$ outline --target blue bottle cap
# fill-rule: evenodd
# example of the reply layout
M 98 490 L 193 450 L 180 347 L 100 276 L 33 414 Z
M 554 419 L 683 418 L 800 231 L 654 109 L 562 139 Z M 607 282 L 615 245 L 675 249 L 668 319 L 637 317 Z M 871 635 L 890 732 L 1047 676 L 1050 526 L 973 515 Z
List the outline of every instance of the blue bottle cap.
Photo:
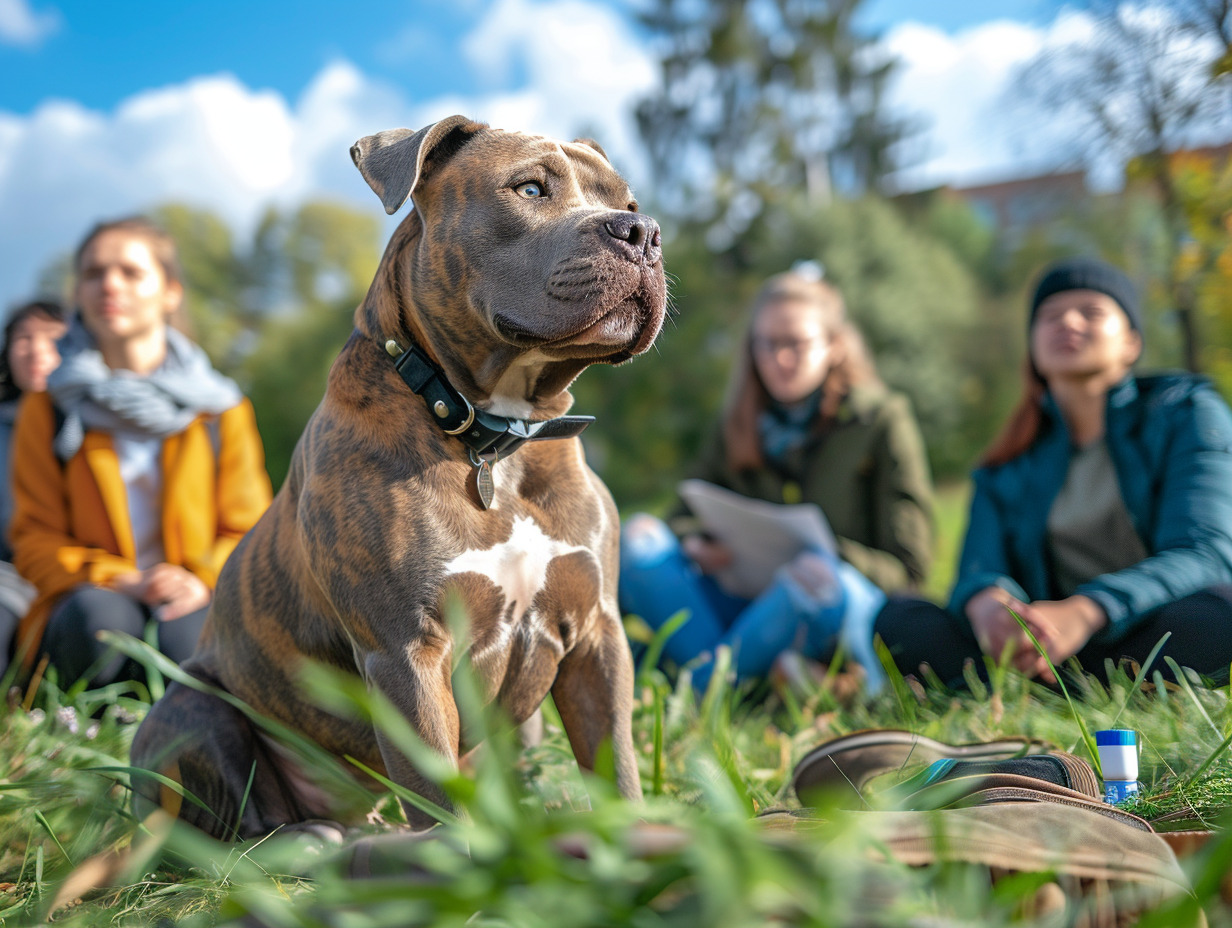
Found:
M 1136 745 L 1136 731 L 1119 729 L 1095 731 L 1096 746 L 1129 745 Z

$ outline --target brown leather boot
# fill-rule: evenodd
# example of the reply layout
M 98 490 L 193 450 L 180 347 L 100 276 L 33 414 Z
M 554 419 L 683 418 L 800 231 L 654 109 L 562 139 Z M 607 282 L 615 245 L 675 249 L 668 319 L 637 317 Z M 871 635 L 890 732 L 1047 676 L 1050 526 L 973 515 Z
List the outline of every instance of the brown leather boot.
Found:
M 1053 746 L 1041 740 L 1015 737 L 980 743 L 952 745 L 908 731 L 886 729 L 858 731 L 826 742 L 806 753 L 797 764 L 793 774 L 792 787 L 802 804 L 807 806 L 817 797 L 828 793 L 831 802 L 837 797 L 841 806 L 863 808 L 862 787 L 874 777 L 891 771 L 921 768 L 943 758 L 996 760 L 1049 751 Z

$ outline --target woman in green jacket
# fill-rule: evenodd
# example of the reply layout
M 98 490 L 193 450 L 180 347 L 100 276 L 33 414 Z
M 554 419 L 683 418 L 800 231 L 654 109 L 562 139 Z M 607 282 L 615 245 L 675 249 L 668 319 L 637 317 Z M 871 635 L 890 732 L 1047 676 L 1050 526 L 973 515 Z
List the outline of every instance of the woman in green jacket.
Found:
M 664 653 L 680 666 L 729 644 L 738 678 L 764 676 L 780 652 L 795 648 L 814 658 L 829 654 L 839 633 L 856 649 L 853 656 L 875 675 L 867 628 L 889 592 L 912 589 L 925 577 L 932 555 L 931 485 L 922 440 L 906 399 L 882 385 L 855 329 L 847 319 L 841 294 L 827 282 L 794 272 L 771 277 L 757 297 L 719 426 L 691 475 L 755 499 L 781 503 L 813 502 L 820 507 L 836 537 L 837 552 L 810 550 L 781 566 L 770 585 L 752 599 L 726 592 L 715 577 L 733 564 L 730 549 L 701 533 L 695 519 L 673 518 L 672 527 L 644 513 L 631 518 L 622 533 L 621 606 L 656 628 L 683 608 L 690 618 L 668 641 Z M 705 687 L 713 665 L 706 659 L 693 667 L 694 685 Z

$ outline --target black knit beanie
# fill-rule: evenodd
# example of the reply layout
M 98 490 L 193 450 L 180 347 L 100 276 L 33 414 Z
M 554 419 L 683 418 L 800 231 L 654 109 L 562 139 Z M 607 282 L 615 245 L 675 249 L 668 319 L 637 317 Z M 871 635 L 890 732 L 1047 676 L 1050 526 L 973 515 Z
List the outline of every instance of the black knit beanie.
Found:
M 1118 303 L 1128 317 L 1130 324 L 1140 335 L 1144 335 L 1140 307 L 1135 286 L 1127 275 L 1118 268 L 1101 260 L 1085 257 L 1079 257 L 1056 262 L 1047 269 L 1039 281 L 1032 301 L 1028 329 L 1032 328 L 1041 303 L 1051 295 L 1065 291 L 1083 289 L 1097 291 L 1110 297 Z

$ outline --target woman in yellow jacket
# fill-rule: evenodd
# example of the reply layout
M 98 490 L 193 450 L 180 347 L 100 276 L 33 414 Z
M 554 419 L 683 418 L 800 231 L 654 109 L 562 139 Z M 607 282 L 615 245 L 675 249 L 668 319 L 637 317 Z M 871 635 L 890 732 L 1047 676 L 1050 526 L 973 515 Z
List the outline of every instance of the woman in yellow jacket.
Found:
M 270 503 L 271 491 L 252 408 L 233 382 L 215 371 L 201 349 L 169 324 L 184 297 L 174 241 L 156 225 L 140 217 L 97 225 L 75 253 L 77 315 L 59 346 L 63 361 L 43 392 L 24 399 L 15 429 L 13 455 L 14 515 L 10 531 L 17 569 L 37 587 L 38 597 L 18 628 L 18 652 L 29 666 L 45 654 L 65 686 L 91 670 L 91 683 L 98 686 L 136 674 L 138 670 L 96 640 L 98 630 L 120 630 L 140 638 L 149 619 L 157 619 L 158 647 L 176 662 L 188 657 L 196 644 L 222 563 Z

